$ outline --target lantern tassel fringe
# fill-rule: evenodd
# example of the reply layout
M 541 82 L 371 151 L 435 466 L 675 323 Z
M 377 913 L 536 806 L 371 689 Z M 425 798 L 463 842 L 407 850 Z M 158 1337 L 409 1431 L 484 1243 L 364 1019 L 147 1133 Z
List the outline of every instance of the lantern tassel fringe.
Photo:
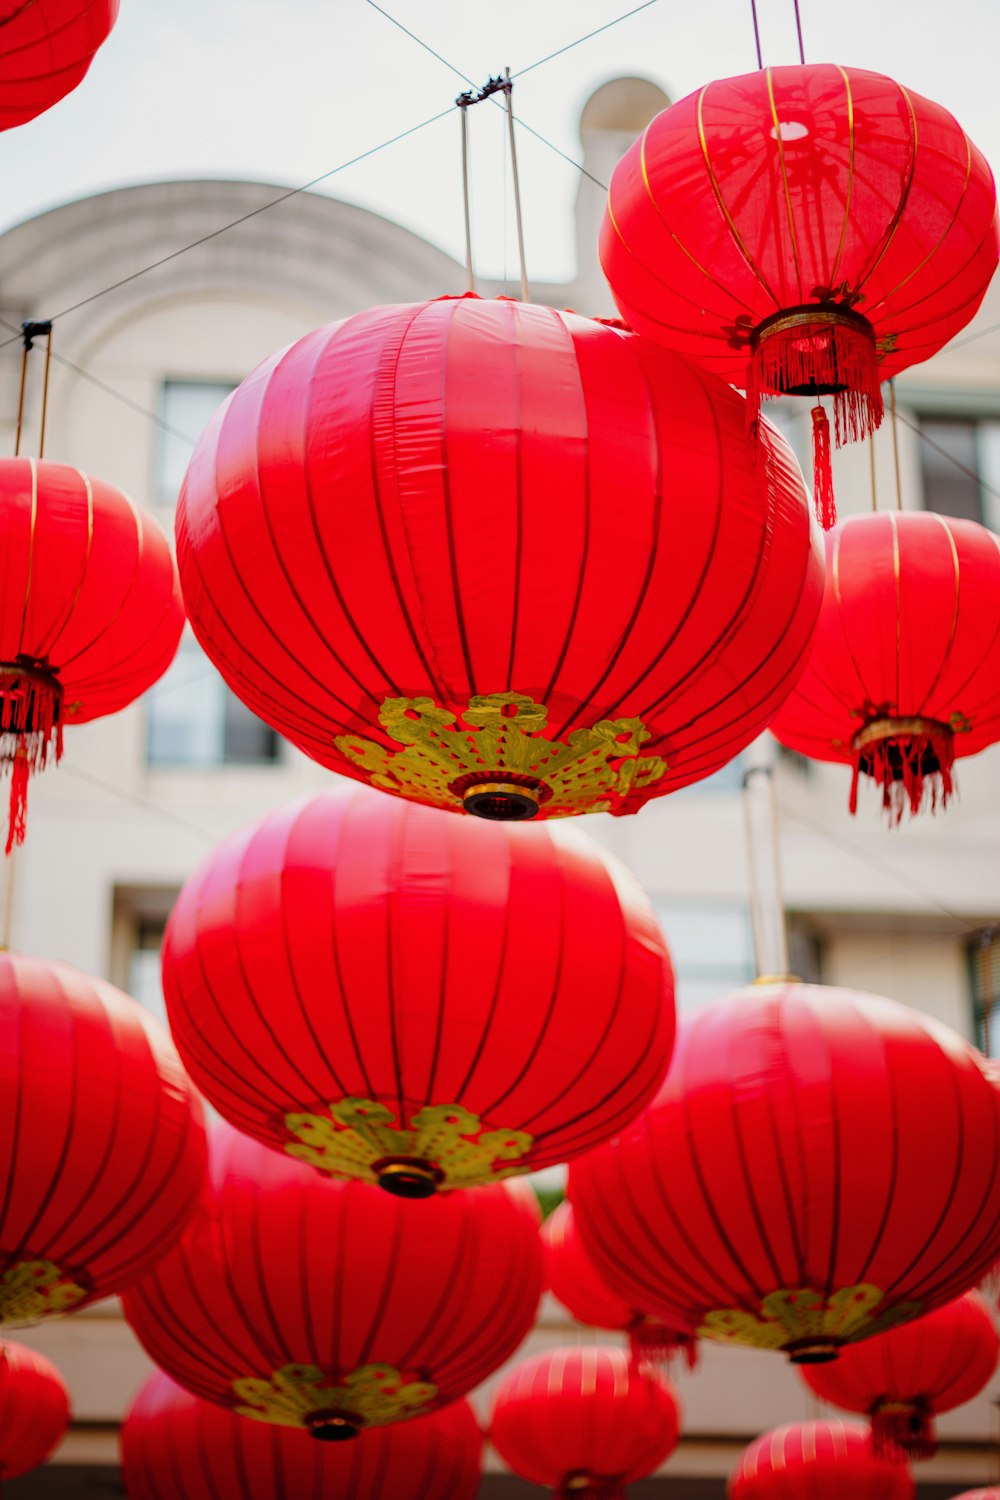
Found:
M 915 1404 L 909 1407 L 874 1411 L 871 1418 L 873 1451 L 878 1458 L 900 1461 L 929 1459 L 934 1457 L 938 1448 L 932 1416 L 923 1406 Z
M 58 762 L 63 754 L 62 724 L 58 722 L 61 696 L 58 684 L 33 673 L 23 675 L 0 673 L 0 768 L 11 768 L 8 835 L 4 853 L 9 856 L 15 846 L 23 842 L 26 829 L 28 788 L 31 775 L 45 768 L 51 758 Z
M 750 421 L 764 399 L 782 394 L 815 395 L 828 392 L 834 399 L 834 432 L 836 447 L 868 438 L 881 424 L 884 414 L 877 353 L 872 335 L 850 324 L 802 323 L 797 321 L 790 326 L 770 330 L 753 349 L 748 373 L 747 394 Z
M 880 739 L 855 750 L 849 809 L 852 816 L 857 813 L 859 777 L 862 772 L 873 780 L 882 790 L 882 805 L 891 826 L 899 826 L 907 810 L 914 817 L 926 806 L 931 813 L 946 809 L 951 799 L 957 795 L 957 785 L 953 771 L 954 753 L 952 735 L 943 726 L 939 733 L 930 732 Z
M 811 411 L 813 430 L 813 489 L 814 507 L 817 519 L 824 530 L 830 530 L 836 523 L 837 517 L 832 475 L 829 421 L 822 405 L 818 404 Z
M 667 1372 L 682 1358 L 688 1371 L 694 1371 L 699 1364 L 698 1340 L 689 1335 L 675 1332 L 662 1325 L 641 1322 L 632 1326 L 629 1331 L 631 1358 L 633 1365 L 641 1375 L 656 1376 Z

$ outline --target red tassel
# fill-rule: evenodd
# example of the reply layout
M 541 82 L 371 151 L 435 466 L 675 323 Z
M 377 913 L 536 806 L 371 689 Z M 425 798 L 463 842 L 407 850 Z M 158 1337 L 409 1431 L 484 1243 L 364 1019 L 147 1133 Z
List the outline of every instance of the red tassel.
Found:
M 881 423 L 884 413 L 874 333 L 864 317 L 843 306 L 821 303 L 782 310 L 752 332 L 752 353 L 747 379 L 747 400 L 754 414 L 764 398 L 776 395 L 834 396 L 834 430 L 836 446 L 870 436 Z
M 921 1402 L 898 1402 L 876 1407 L 872 1413 L 872 1444 L 874 1453 L 881 1458 L 900 1461 L 929 1459 L 935 1456 L 938 1448 L 932 1415 Z
M 816 517 L 823 529 L 828 530 L 836 524 L 837 516 L 832 476 L 829 422 L 822 405 L 818 404 L 812 409 L 813 439 L 813 498 Z
M 12 774 L 6 854 L 22 843 L 25 836 L 29 777 L 34 773 L 45 768 L 51 756 L 58 762 L 62 754 L 62 727 L 60 722 L 61 688 L 57 680 L 35 663 L 17 663 L 0 667 L 0 769 L 10 767 Z
M 957 791 L 954 769 L 954 735 L 947 726 L 929 721 L 881 720 L 856 737 L 854 767 L 849 806 L 852 815 L 857 811 L 859 775 L 864 773 L 882 789 L 882 805 L 891 826 L 899 825 L 907 810 L 915 817 L 927 806 L 932 814 L 945 809 Z M 871 735 L 871 729 L 890 731 L 894 722 L 898 731 Z
M 683 1359 L 689 1371 L 696 1370 L 699 1361 L 698 1342 L 692 1335 L 674 1332 L 664 1325 L 644 1318 L 630 1326 L 629 1333 L 632 1364 L 641 1375 L 656 1377 L 669 1371 L 678 1359 Z

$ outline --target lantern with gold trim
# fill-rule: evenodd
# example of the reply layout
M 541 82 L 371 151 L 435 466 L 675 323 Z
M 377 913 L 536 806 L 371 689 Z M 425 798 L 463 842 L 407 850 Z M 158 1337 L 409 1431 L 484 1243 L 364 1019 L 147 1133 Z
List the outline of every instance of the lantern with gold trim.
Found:
M 7 1340 L 0 1343 L 0 1484 L 30 1472 L 45 1462 L 64 1436 L 70 1422 L 70 1408 L 68 1394 L 60 1373 L 48 1359 L 30 1348 Z
M 117 712 L 132 702 L 163 674 L 176 653 L 184 622 L 178 579 L 167 540 L 156 522 L 114 487 L 62 464 L 18 458 L 0 460 L 0 768 L 13 774 L 7 852 L 23 839 L 29 774 L 62 756 L 63 728 Z
M 855 1500 L 914 1500 L 915 1484 L 907 1467 L 899 1461 L 879 1456 L 873 1450 L 870 1431 L 860 1423 L 831 1420 L 791 1424 L 765 1433 L 746 1448 L 729 1479 L 727 1489 L 728 1500 L 841 1500 L 848 1494 Z
M 0 0 L 0 131 L 23 124 L 53 106 L 82 82 L 96 53 L 110 33 L 118 17 L 119 0 Z
M 668 1363 L 677 1350 L 682 1350 L 691 1369 L 697 1365 L 697 1343 L 694 1335 L 677 1328 L 668 1328 L 660 1318 L 646 1315 L 631 1307 L 606 1285 L 586 1251 L 576 1227 L 571 1203 L 565 1199 L 545 1221 L 542 1231 L 546 1254 L 547 1288 L 576 1320 L 585 1326 L 627 1332 L 633 1359 L 640 1371 L 647 1373 Z
M 466 1400 L 452 1402 L 440 1411 L 400 1424 L 370 1429 L 349 1446 L 318 1444 L 293 1428 L 251 1421 L 213 1403 L 198 1399 L 158 1372 L 142 1387 L 121 1428 L 122 1473 L 129 1500 L 336 1500 L 473 1500 L 479 1490 L 482 1436 L 474 1413 Z
M 27 1324 L 69 1312 L 123 1289 L 177 1240 L 201 1190 L 206 1158 L 201 1108 L 165 1031 L 135 1001 L 105 983 L 58 963 L 0 952 L 0 1324 Z
M 182 587 L 195 634 L 235 692 L 260 716 L 325 766 L 413 800 L 499 820 L 629 811 L 721 768 L 755 737 L 791 688 L 809 642 L 821 591 L 821 566 L 796 461 L 775 431 L 763 430 L 764 459 L 755 467 L 740 396 L 677 356 L 627 332 L 551 308 L 467 297 L 374 309 L 310 334 L 260 367 L 226 402 L 201 438 L 184 482 L 175 522 Z
M 502 1458 L 520 1478 L 549 1487 L 559 1497 L 589 1497 L 593 1500 L 622 1500 L 625 1484 L 647 1477 L 672 1453 L 679 1438 L 680 1415 L 675 1397 L 665 1382 L 639 1373 L 621 1349 L 597 1346 L 554 1349 L 517 1364 L 504 1377 L 495 1394 L 489 1437 Z
M 1000 1095 L 975 1050 L 948 1029 L 895 1002 L 854 992 L 791 982 L 764 982 L 708 1005 L 682 1020 L 668 1080 L 652 1105 L 610 1145 L 600 1147 L 570 1165 L 569 1190 L 584 1246 L 604 1278 L 626 1301 L 716 1341 L 784 1351 L 797 1364 L 835 1359 L 840 1348 L 920 1316 L 952 1300 L 978 1283 L 1000 1257 Z
M 803 1370 L 801 1375 L 814 1393 L 838 1408 L 870 1415 L 875 1453 L 914 1459 L 930 1459 L 937 1451 L 934 1417 L 970 1401 L 982 1391 L 996 1371 L 1000 1345 L 991 1314 L 980 1295 L 971 1293 L 912 1322 L 844 1350 L 834 1365 Z
M 438 811 L 358 788 L 346 793 L 324 793 L 269 815 L 214 850 L 184 886 L 171 918 L 163 951 L 164 988 L 173 1035 L 198 1086 L 231 1124 L 331 1175 L 375 1182 L 400 1196 L 422 1197 L 556 1164 L 606 1139 L 650 1102 L 666 1071 L 674 1036 L 673 979 L 667 950 L 650 904 L 630 876 L 575 830 L 526 829 L 451 818 Z
M 152 1359 L 186 1389 L 252 1420 L 303 1429 L 319 1440 L 352 1439 L 365 1429 L 423 1415 L 467 1393 L 511 1355 L 532 1326 L 543 1282 L 537 1201 L 527 1184 L 497 1183 L 413 1205 L 359 1182 L 339 1182 L 220 1125 L 211 1134 L 210 1186 L 180 1243 L 123 1296 L 126 1317 Z
M 891 512 L 848 517 L 827 536 L 827 585 L 816 634 L 805 673 L 769 727 L 783 744 L 811 758 L 853 766 L 850 809 L 856 811 L 859 776 L 864 775 L 880 788 L 883 808 L 894 823 L 927 805 L 945 807 L 954 791 L 954 759 L 975 754 L 1000 738 L 1000 539 L 974 522 L 923 512 Z
M 752 412 L 764 396 L 805 395 L 814 402 L 817 508 L 826 526 L 835 520 L 829 469 L 829 424 L 819 397 L 833 394 L 836 443 L 868 436 L 883 418 L 880 382 L 935 353 L 975 316 L 997 264 L 996 194 L 989 166 L 948 111 L 881 74 L 829 64 L 777 67 L 712 82 L 655 117 L 613 173 L 600 244 L 601 262 L 622 315 L 634 329 L 668 344 L 746 391 Z

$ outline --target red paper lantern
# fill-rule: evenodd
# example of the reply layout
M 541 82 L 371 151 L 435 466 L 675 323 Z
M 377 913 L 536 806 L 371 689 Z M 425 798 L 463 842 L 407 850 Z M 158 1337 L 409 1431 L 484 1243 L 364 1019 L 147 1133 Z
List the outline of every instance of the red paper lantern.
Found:
M 491 1440 L 504 1462 L 522 1479 L 552 1487 L 558 1496 L 588 1496 L 611 1500 L 624 1496 L 624 1484 L 649 1476 L 677 1446 L 680 1419 L 677 1403 L 667 1384 L 638 1373 L 622 1350 L 604 1347 L 577 1347 L 552 1350 L 517 1364 L 502 1380 L 496 1392 L 490 1431 Z
M 402 1201 L 361 1182 L 338 1183 L 223 1126 L 211 1139 L 211 1187 L 176 1249 L 125 1294 L 125 1315 L 152 1359 L 187 1390 L 258 1421 L 300 1428 L 323 1440 L 351 1439 L 364 1429 L 425 1414 L 467 1393 L 510 1356 L 533 1324 L 542 1284 L 537 1202 L 527 1184 L 502 1184 L 446 1195 L 418 1204 Z
M 547 1287 L 576 1321 L 590 1327 L 628 1332 L 633 1358 L 641 1370 L 645 1371 L 667 1362 L 670 1355 L 681 1346 L 685 1351 L 689 1368 L 695 1367 L 697 1346 L 694 1336 L 681 1330 L 668 1328 L 661 1319 L 648 1316 L 632 1307 L 607 1286 L 585 1249 L 575 1223 L 572 1206 L 567 1199 L 545 1221 L 542 1232 L 546 1253 Z
M 144 1385 L 121 1428 L 122 1469 L 128 1500 L 338 1500 L 474 1500 L 479 1488 L 482 1438 L 475 1415 L 467 1401 L 456 1401 L 432 1415 L 363 1433 L 355 1444 L 340 1446 L 312 1443 L 306 1434 L 287 1427 L 263 1426 L 191 1395 L 165 1376 L 157 1373 Z
M 261 366 L 224 404 L 196 447 L 177 509 L 178 559 L 194 632 L 231 686 L 255 712 L 325 766 L 413 800 L 499 819 L 634 812 L 647 801 L 706 776 L 733 758 L 763 727 L 793 683 L 814 625 L 822 575 L 796 462 L 776 432 L 764 432 L 765 461 L 754 468 L 741 397 L 676 356 L 618 329 L 551 308 L 467 297 L 371 310 L 314 332 Z
M 0 964 L 0 1324 L 28 1323 L 65 1313 L 119 1291 L 155 1262 L 177 1239 L 202 1187 L 206 1158 L 201 1109 L 166 1032 L 130 997 L 63 964 L 3 953 Z
M 1000 1488 L 994 1487 L 980 1489 L 964 1492 L 958 1496 L 954 1497 L 954 1500 L 1000 1500 Z
M 6 1341 L 0 1343 L 0 1483 L 20 1477 L 44 1463 L 62 1439 L 69 1424 L 70 1410 L 68 1395 L 61 1376 L 53 1364 L 43 1356 L 20 1344 Z
M 728 1500 L 840 1500 L 849 1495 L 852 1500 L 913 1500 L 916 1487 L 907 1467 L 898 1461 L 875 1455 L 869 1430 L 861 1424 L 834 1420 L 793 1424 L 765 1433 L 747 1448 L 728 1482 Z
M 82 82 L 96 53 L 110 33 L 118 17 L 119 0 L 0 0 L 0 131 L 23 124 L 53 106 Z
M 996 195 L 990 168 L 948 111 L 879 74 L 827 64 L 769 68 L 709 84 L 657 116 L 623 158 L 613 174 L 600 243 L 602 265 L 622 314 L 634 329 L 662 340 L 747 392 L 752 407 L 769 394 L 834 395 L 836 442 L 867 436 L 882 420 L 880 382 L 931 356 L 973 318 L 997 265 Z M 829 426 L 821 405 L 817 403 L 817 505 L 826 524 L 835 520 L 827 464 Z
M 992 1378 L 1000 1355 L 1000 1341 L 985 1303 L 977 1293 L 971 1293 L 913 1322 L 845 1350 L 834 1365 L 802 1371 L 805 1381 L 817 1395 L 840 1409 L 871 1415 L 875 1451 L 892 1456 L 930 1459 L 938 1451 L 933 1417 L 972 1400 Z
M 181 891 L 164 944 L 163 975 L 171 1026 L 184 1060 L 207 1097 L 236 1127 L 337 1177 L 360 1177 L 404 1196 L 420 1197 L 558 1163 L 606 1139 L 650 1101 L 666 1071 L 675 1033 L 670 959 L 651 907 L 639 887 L 583 837 L 450 818 L 435 810 L 359 789 L 313 797 L 265 817 L 211 853 Z
M 23 839 L 28 775 L 61 756 L 63 728 L 119 711 L 150 687 L 170 665 L 180 640 L 184 617 L 178 581 L 168 542 L 158 525 L 117 489 L 64 465 L 25 459 L 0 459 L 0 769 L 12 769 L 11 814 L 6 853 Z
M 828 563 L 827 586 L 813 647 L 804 675 L 770 727 L 783 744 L 813 758 L 853 765 L 850 811 L 855 812 L 859 773 L 871 777 L 881 789 L 883 806 L 897 823 L 908 806 L 915 815 L 925 801 L 946 806 L 953 789 L 954 758 L 974 754 L 1000 738 L 1000 539 L 976 523 L 927 513 L 891 513 L 854 516 L 841 523 L 827 538 Z
M 797 1363 L 834 1359 L 839 1348 L 941 1307 L 981 1280 L 1000 1254 L 1000 1095 L 972 1048 L 946 1028 L 895 1002 L 857 993 L 789 982 L 758 985 L 704 1007 L 682 1021 L 670 1074 L 656 1101 L 613 1144 L 598 1148 L 570 1166 L 570 1194 L 582 1240 L 602 1276 L 626 1300 L 716 1341 L 783 1350 Z

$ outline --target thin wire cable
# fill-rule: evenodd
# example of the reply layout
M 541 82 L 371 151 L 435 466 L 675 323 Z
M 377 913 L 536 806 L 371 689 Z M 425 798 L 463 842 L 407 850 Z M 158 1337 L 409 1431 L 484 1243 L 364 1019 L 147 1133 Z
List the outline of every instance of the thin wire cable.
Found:
M 467 288 L 469 292 L 475 292 L 475 280 L 472 238 L 472 222 L 470 196 L 469 136 L 467 108 L 460 104 L 459 111 L 461 126 L 461 164 L 463 195 Z
M 195 834 L 204 839 L 211 845 L 217 844 L 222 836 L 218 831 L 211 831 L 192 821 L 135 793 L 130 792 L 113 783 L 69 763 L 64 760 L 59 769 L 59 774 L 67 774 L 103 790 L 120 800 L 142 808 L 151 815 Z
M 624 21 L 656 4 L 659 0 L 644 0 L 644 3 L 638 5 L 609 22 L 589 32 L 573 41 L 538 59 L 523 68 L 515 71 L 512 75 L 515 79 L 520 78 L 587 41 L 611 29 Z
M 53 315 L 53 322 L 73 313 L 208 242 L 295 197 L 309 191 L 323 182 L 449 116 L 452 111 L 448 108 L 400 132 L 304 183 L 286 191 L 258 207 L 180 247 L 107 286 L 81 299 Z M 0 351 L 16 340 L 12 339 L 0 344 Z
M 758 70 L 762 70 L 763 66 L 756 0 L 751 0 L 751 6 L 756 50 Z
M 869 450 L 870 468 L 870 476 L 872 509 L 876 513 L 878 508 L 877 501 L 876 472 L 875 449 L 874 434 L 870 433 L 867 440 Z
M 799 0 L 793 0 L 799 52 L 800 56 L 800 62 L 804 67 L 805 63 L 805 56 L 799 4 Z
M 15 439 L 14 457 L 19 456 L 23 429 L 23 419 L 26 389 L 28 358 L 29 350 L 26 342 L 22 354 L 22 359 Z M 11 325 L 5 324 L 9 328 Z
M 39 461 L 44 458 L 50 379 L 50 374 L 52 355 L 52 333 L 50 325 L 48 334 L 46 338 L 46 353 L 44 367 L 38 455 Z
M 944 348 L 942 352 L 949 352 L 987 336 L 1000 330 L 1000 321 L 984 328 L 968 334 L 963 337 L 950 341 Z
M 512 85 L 506 89 L 506 100 L 508 135 L 520 265 L 521 289 L 522 300 L 526 303 L 530 301 L 530 292 L 527 273 L 521 200 L 516 151 L 515 128 L 512 99 Z M 506 69 L 507 84 L 511 85 L 510 70 Z
M 901 512 L 903 508 L 898 438 L 898 431 L 895 386 L 894 380 L 889 380 L 891 423 L 897 511 Z

